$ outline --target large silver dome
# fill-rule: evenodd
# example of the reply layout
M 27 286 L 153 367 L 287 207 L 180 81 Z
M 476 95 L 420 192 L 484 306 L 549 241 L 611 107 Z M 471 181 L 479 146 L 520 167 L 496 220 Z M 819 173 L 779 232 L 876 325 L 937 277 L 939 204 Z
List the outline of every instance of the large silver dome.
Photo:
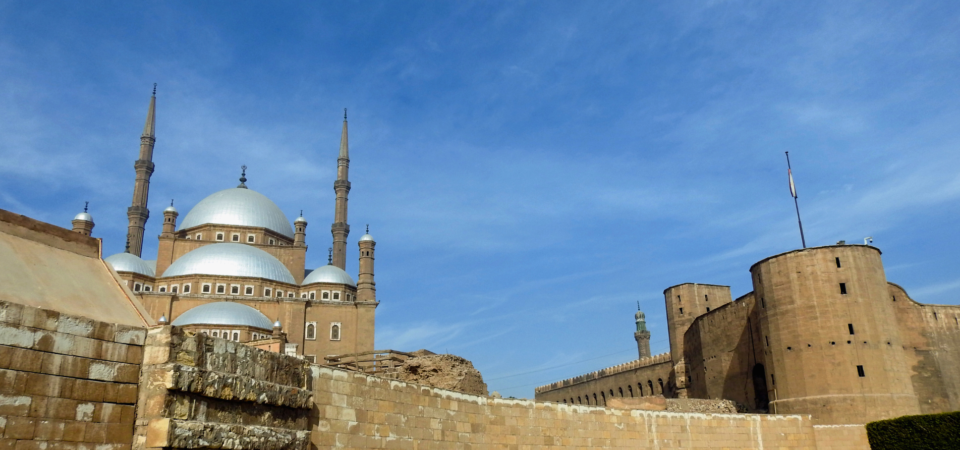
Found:
M 124 252 L 112 255 L 103 260 L 107 262 L 113 267 L 115 271 L 131 272 L 145 275 L 151 277 L 155 277 L 155 271 L 147 262 L 132 254 Z
M 175 319 L 171 324 L 176 326 L 197 325 L 217 325 L 240 326 L 249 326 L 267 330 L 272 330 L 272 322 L 263 314 L 257 310 L 244 304 L 229 302 L 214 302 L 195 307 L 187 311 Z
M 303 286 L 314 283 L 323 283 L 344 284 L 356 287 L 354 280 L 343 270 L 338 267 L 331 265 L 326 265 L 314 270 L 306 277 L 302 283 Z
M 189 211 L 179 226 L 180 230 L 186 229 L 205 224 L 215 224 L 234 225 L 266 228 L 291 238 L 295 237 L 290 223 L 278 206 L 265 196 L 255 191 L 244 188 L 232 188 L 217 192 L 205 198 Z
M 287 268 L 276 258 L 263 250 L 243 244 L 229 243 L 219 243 L 202 246 L 187 253 L 173 262 L 161 276 L 166 277 L 200 274 L 263 278 L 287 283 L 295 284 L 294 278 Z

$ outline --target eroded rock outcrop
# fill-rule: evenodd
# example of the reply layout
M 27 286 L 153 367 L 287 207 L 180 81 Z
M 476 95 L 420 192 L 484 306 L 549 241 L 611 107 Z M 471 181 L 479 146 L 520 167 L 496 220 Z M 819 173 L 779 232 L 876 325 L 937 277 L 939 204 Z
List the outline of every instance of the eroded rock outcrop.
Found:
M 407 359 L 400 367 L 397 376 L 399 380 L 476 395 L 487 395 L 487 387 L 480 373 L 469 360 L 455 355 L 445 354 L 435 354 L 426 350 L 420 350 L 414 353 L 415 357 Z

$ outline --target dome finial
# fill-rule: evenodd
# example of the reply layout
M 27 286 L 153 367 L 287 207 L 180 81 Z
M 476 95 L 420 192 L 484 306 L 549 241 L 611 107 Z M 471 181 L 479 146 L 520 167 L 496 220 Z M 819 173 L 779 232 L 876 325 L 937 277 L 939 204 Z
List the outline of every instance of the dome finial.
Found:
M 369 224 L 366 224 L 366 234 L 369 234 Z
M 167 319 L 165 315 L 162 315 L 158 322 L 159 325 L 166 325 L 167 323 Z
M 240 179 L 239 178 L 240 183 L 241 184 L 236 187 L 245 189 L 248 187 L 244 184 L 247 180 L 245 176 L 245 172 L 247 168 L 247 166 L 242 164 L 241 169 L 242 169 L 242 173 Z
M 344 108 L 344 119 L 346 122 L 347 118 L 347 108 Z
M 640 304 L 638 300 L 637 303 L 638 311 L 640 311 Z
M 153 86 L 153 90 L 152 95 L 154 96 L 156 95 L 157 83 L 154 83 Z
M 128 232 L 127 236 L 125 250 L 126 253 L 130 253 L 130 240 L 131 236 Z
M 89 201 L 85 201 L 84 213 L 87 213 L 88 211 L 88 209 Z
M 332 255 L 333 251 L 332 247 L 330 248 L 328 248 L 328 265 L 332 265 Z

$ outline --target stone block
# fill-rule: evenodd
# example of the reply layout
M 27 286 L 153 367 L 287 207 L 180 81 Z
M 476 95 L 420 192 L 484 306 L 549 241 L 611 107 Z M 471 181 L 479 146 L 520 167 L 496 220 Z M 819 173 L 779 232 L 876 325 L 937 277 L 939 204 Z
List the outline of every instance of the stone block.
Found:
M 38 373 L 26 373 L 25 393 L 29 395 L 52 397 L 57 397 L 60 392 L 62 378 L 60 377 Z
M 84 439 L 86 424 L 82 422 L 66 421 L 64 423 L 63 440 L 69 442 L 82 442 Z
M 65 423 L 63 421 L 43 419 L 38 419 L 35 432 L 35 439 L 40 440 L 62 440 L 63 436 Z
M 33 398 L 26 395 L 16 395 L 0 394 L 0 415 L 5 416 L 29 416 L 29 413 Z
M 0 393 L 7 394 L 21 394 L 24 392 L 26 379 L 25 373 L 6 369 L 0 369 Z
M 55 311 L 31 307 L 22 308 L 20 325 L 27 327 L 51 331 L 55 331 L 60 317 L 60 313 Z
M 119 324 L 115 326 L 117 328 L 112 340 L 115 342 L 123 344 L 128 344 L 140 346 L 144 345 L 147 337 L 147 329 L 139 327 L 134 327 Z
M 0 301 L 0 323 L 20 324 L 22 320 L 22 313 L 24 306 L 20 304 L 3 301 Z
M 8 439 L 0 437 L 0 450 L 14 450 L 17 440 L 13 439 Z M 0 427 L 0 432 L 2 432 L 2 427 Z
M 24 417 L 7 416 L 3 437 L 9 439 L 33 439 L 35 432 L 37 419 Z
M 137 391 L 138 385 L 134 384 L 122 384 L 117 386 L 117 397 L 115 403 L 131 404 L 135 404 L 137 399 Z

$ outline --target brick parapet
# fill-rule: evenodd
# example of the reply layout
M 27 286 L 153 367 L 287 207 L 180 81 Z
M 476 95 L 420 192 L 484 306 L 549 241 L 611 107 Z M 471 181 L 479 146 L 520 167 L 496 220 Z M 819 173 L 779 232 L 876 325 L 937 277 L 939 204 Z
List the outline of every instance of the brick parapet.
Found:
M 602 378 L 624 372 L 667 362 L 671 362 L 671 356 L 669 352 L 639 359 L 602 369 L 578 376 L 559 381 L 535 388 L 535 393 L 542 393 L 557 389 L 574 385 Z

